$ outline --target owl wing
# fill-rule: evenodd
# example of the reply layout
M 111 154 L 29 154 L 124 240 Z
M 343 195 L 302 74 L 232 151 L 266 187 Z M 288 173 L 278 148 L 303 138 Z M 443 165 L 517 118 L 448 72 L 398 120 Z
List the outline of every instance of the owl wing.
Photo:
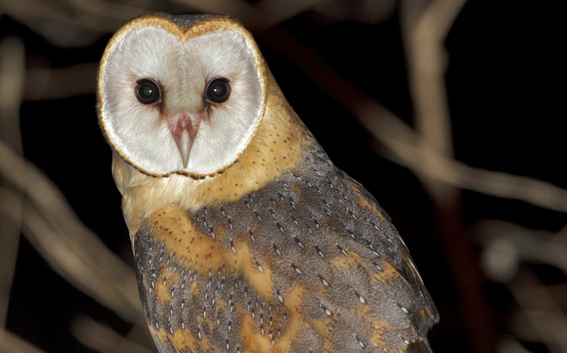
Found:
M 430 352 L 426 331 L 438 318 L 435 308 L 398 233 L 373 197 L 359 184 L 332 165 L 325 156 L 312 155 L 298 169 L 286 172 L 263 188 L 244 196 L 238 201 L 220 205 L 210 205 L 192 213 L 174 204 L 153 212 L 145 221 L 133 240 L 140 293 L 149 327 L 161 352 L 356 352 L 360 351 L 393 352 Z
M 397 261 L 396 271 L 401 274 L 408 284 L 415 297 L 415 304 L 412 315 L 411 320 L 417 335 L 417 339 L 408 346 L 407 352 L 430 352 L 431 349 L 426 338 L 428 330 L 439 321 L 439 314 L 431 297 L 424 284 L 405 243 L 397 231 L 393 229 L 394 237 L 398 243 L 397 248 L 401 255 L 401 261 Z M 359 199 L 364 206 L 370 209 L 381 219 L 385 218 L 390 222 L 392 221 L 370 192 L 369 192 L 358 182 L 345 174 L 345 178 L 359 196 Z M 390 223 L 391 227 L 395 227 Z
M 420 275 L 412 259 L 408 249 L 405 243 L 399 234 L 395 230 L 397 239 L 402 245 L 398 248 L 402 254 L 402 265 L 399 270 L 403 271 L 408 281 L 410 281 L 413 288 L 420 288 L 420 293 L 423 295 L 425 302 L 424 310 L 426 314 L 426 324 L 424 329 L 426 332 L 428 328 L 431 327 L 439 321 L 439 315 L 434 303 L 426 288 Z M 364 204 L 375 212 L 380 218 L 385 217 L 391 223 L 391 219 L 382 208 L 370 192 L 369 192 L 359 183 L 344 173 L 343 173 L 345 177 L 355 190 Z

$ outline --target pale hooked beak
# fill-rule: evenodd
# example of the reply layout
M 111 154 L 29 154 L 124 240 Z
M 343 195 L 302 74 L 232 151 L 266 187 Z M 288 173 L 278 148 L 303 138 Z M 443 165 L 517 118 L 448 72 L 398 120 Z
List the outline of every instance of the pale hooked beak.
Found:
M 179 151 L 180 152 L 184 168 L 187 168 L 189 157 L 190 152 L 193 144 L 194 138 L 189 137 L 189 133 L 185 128 L 182 132 L 180 137 L 174 137 L 175 142 Z
M 191 150 L 197 133 L 202 119 L 198 116 L 192 118 L 188 113 L 183 113 L 175 116 L 172 122 L 168 125 L 181 156 L 184 168 L 187 168 L 188 163 Z

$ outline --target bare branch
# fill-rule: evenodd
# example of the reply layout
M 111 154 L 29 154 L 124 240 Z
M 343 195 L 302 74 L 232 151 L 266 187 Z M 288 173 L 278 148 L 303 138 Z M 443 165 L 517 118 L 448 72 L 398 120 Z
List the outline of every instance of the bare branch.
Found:
M 408 71 L 411 91 L 414 105 L 416 128 L 420 137 L 420 142 L 425 149 L 429 149 L 446 157 L 451 158 L 453 154 L 453 144 L 451 132 L 451 127 L 444 76 L 447 64 L 444 42 L 447 34 L 460 11 L 467 0 L 436 0 L 427 3 L 421 0 L 405 0 L 402 9 L 403 22 L 402 32 L 407 51 Z M 456 190 L 422 176 L 422 181 L 427 187 L 431 194 L 442 203 L 454 203 L 455 194 Z M 423 163 L 435 163 L 426 159 Z

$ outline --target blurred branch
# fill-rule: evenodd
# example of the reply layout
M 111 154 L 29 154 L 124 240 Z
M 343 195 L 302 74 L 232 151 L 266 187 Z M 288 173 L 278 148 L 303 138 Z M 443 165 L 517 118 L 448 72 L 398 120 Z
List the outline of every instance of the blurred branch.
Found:
M 0 141 L 0 174 L 16 186 L 20 191 L 24 193 L 29 201 L 24 204 L 24 211 L 19 220 L 12 207 L 14 192 L 1 189 L 0 208 L 16 221 L 23 222 L 24 233 L 30 242 L 52 266 L 54 270 L 83 291 L 114 311 L 126 320 L 132 322 L 140 315 L 141 307 L 137 293 L 134 273 L 121 259 L 106 248 L 93 232 L 86 228 L 79 220 L 57 188 L 31 164 L 16 155 Z M 26 175 L 27 183 L 22 182 L 21 175 Z
M 23 84 L 25 73 L 25 55 L 23 43 L 19 39 L 9 38 L 0 42 L 0 93 L 0 139 L 13 149 L 14 153 L 22 155 L 22 149 L 19 124 L 19 110 L 22 99 Z M 0 330 L 5 327 L 12 285 L 18 252 L 21 224 L 17 221 L 13 221 L 0 211 Z M 14 191 L 12 208 L 17 218 L 21 218 L 23 196 L 21 192 Z M 13 185 L 0 176 L 0 186 L 13 190 Z M 21 174 L 21 178 L 25 178 L 25 174 Z M 15 170 L 16 174 L 23 171 Z
M 0 353 L 46 353 L 24 340 L 10 332 L 0 328 Z
M 454 21 L 467 0 L 404 0 L 402 4 L 402 33 L 407 54 L 409 85 L 413 98 L 416 129 L 419 135 L 420 143 L 423 149 L 430 150 L 444 157 L 451 158 L 453 154 L 453 145 L 451 131 L 451 127 L 445 82 L 446 63 L 447 63 L 444 41 Z M 457 190 L 428 177 L 417 171 L 428 191 L 442 204 L 446 202 L 453 203 Z M 430 154 L 426 154 L 423 163 L 427 164 L 435 162 L 428 160 Z
M 447 58 L 444 41 L 457 16 L 467 0 L 402 0 L 401 5 L 401 31 L 407 58 L 409 87 L 412 98 L 417 136 L 417 151 L 422 159 L 418 162 L 425 168 L 411 168 L 430 195 L 435 208 L 436 230 L 444 246 L 453 280 L 462 302 L 462 322 L 472 349 L 479 353 L 495 352 L 495 330 L 492 314 L 486 300 L 482 286 L 482 276 L 476 257 L 473 253 L 469 234 L 463 218 L 463 210 L 460 190 L 452 185 L 431 177 L 424 170 L 434 171 L 438 167 L 440 158 L 451 159 L 454 154 L 451 123 L 445 81 Z
M 150 353 L 156 352 L 155 348 L 151 349 L 141 345 L 138 343 L 119 334 L 111 328 L 101 324 L 88 317 L 82 317 L 77 319 L 72 326 L 73 332 L 77 339 L 86 346 L 98 352 L 105 353 L 121 353 L 125 352 Z
M 567 353 L 567 317 L 562 308 L 565 304 L 565 293 L 567 288 L 564 284 L 557 286 L 547 286 L 540 280 L 535 272 L 527 265 L 534 264 L 547 264 L 557 267 L 567 274 L 567 262 L 565 256 L 567 252 L 567 241 L 564 237 L 556 236 L 553 232 L 529 229 L 518 225 L 498 220 L 485 220 L 476 228 L 483 248 L 483 263 L 485 271 L 495 280 L 503 283 L 520 306 L 520 310 L 513 318 L 511 328 L 515 335 L 519 340 L 544 343 L 551 353 Z M 508 345 L 507 348 L 513 349 L 514 345 Z
M 536 275 L 527 268 L 524 268 L 520 278 L 508 285 L 508 288 L 518 303 L 522 307 L 522 311 L 514 321 L 514 330 L 521 339 L 545 343 L 551 353 L 563 353 L 567 352 L 567 318 L 548 291 L 545 285 L 538 279 Z
M 510 279 L 516 274 L 514 270 L 519 269 L 521 262 L 534 263 L 544 263 L 556 267 L 567 274 L 567 241 L 560 237 L 555 237 L 553 232 L 529 229 L 515 224 L 499 220 L 485 220 L 479 224 L 476 231 L 484 249 L 485 271 L 497 280 L 506 281 Z
M 560 212 L 567 213 L 567 191 L 550 183 L 532 178 L 507 173 L 476 168 L 456 160 L 445 157 L 431 151 L 423 149 L 414 141 L 404 140 L 404 136 L 408 131 L 398 122 L 394 122 L 383 119 L 383 121 L 369 121 L 368 125 L 369 131 L 389 148 L 385 156 L 399 164 L 407 167 L 414 171 L 450 185 L 496 197 L 521 200 L 536 206 Z M 399 132 L 398 136 L 394 135 Z

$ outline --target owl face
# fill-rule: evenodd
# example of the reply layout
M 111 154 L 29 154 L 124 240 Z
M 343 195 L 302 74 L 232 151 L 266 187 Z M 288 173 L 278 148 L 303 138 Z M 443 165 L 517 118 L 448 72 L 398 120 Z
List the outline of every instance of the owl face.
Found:
M 266 97 L 266 75 L 262 57 L 250 34 L 233 21 L 222 17 L 211 17 L 197 23 L 153 15 L 139 18 L 117 32 L 107 47 L 103 57 L 99 74 L 99 113 L 101 126 L 114 150 L 131 165 L 148 175 L 165 176 L 175 173 L 200 178 L 221 172 L 236 162 L 256 132 L 264 113 Z

